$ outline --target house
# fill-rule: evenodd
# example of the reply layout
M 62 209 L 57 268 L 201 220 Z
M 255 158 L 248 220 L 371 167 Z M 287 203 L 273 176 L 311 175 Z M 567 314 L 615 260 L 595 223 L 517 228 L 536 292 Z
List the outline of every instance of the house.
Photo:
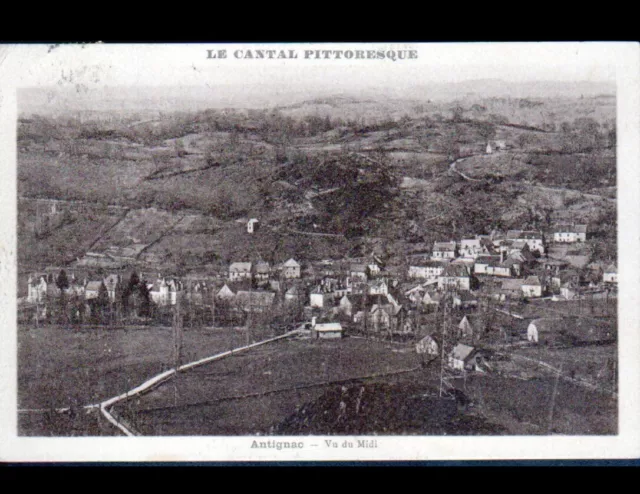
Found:
M 473 270 L 475 274 L 488 274 L 487 270 L 490 266 L 494 266 L 500 263 L 501 257 L 497 255 L 483 254 L 476 257 Z
M 248 220 L 247 225 L 247 232 L 251 234 L 255 232 L 259 229 L 259 220 L 255 218 L 252 218 Z
M 368 271 L 368 266 L 364 264 L 351 264 L 349 268 L 349 275 L 352 281 L 360 280 L 361 281 L 367 281 L 369 272 Z
M 501 289 L 501 293 L 506 296 L 514 298 L 522 298 L 523 294 L 522 286 L 526 280 L 520 279 L 509 278 L 502 281 Z
M 85 299 L 88 300 L 97 299 L 99 295 L 101 288 L 104 284 L 103 280 L 92 280 L 87 283 L 85 287 Z M 106 290 L 106 287 L 104 287 L 103 290 Z
M 251 280 L 252 276 L 252 262 L 232 262 L 229 268 L 229 279 L 232 281 L 247 279 L 247 280 Z
M 40 276 L 34 277 L 30 275 L 28 279 L 28 289 L 27 302 L 32 303 L 42 303 L 46 299 L 48 291 L 48 284 L 46 276 Z
M 523 282 L 521 286 L 522 291 L 524 296 L 529 298 L 542 296 L 542 285 L 538 276 L 528 276 Z
M 169 289 L 168 285 L 164 279 L 159 279 L 154 282 L 149 290 L 149 294 L 151 299 L 155 304 L 160 305 L 168 305 L 170 297 L 169 294 Z
M 453 288 L 460 290 L 470 290 L 470 285 L 471 281 L 469 268 L 467 266 L 460 264 L 448 264 L 446 267 L 438 278 L 438 287 L 442 290 Z
M 301 278 L 301 267 L 299 263 L 295 259 L 291 258 L 285 262 L 282 266 L 282 276 L 288 279 Z
M 328 305 L 328 303 L 334 298 L 330 293 L 326 293 L 321 287 L 316 287 L 310 294 L 310 306 L 314 308 L 322 308 Z
M 459 251 L 460 255 L 464 257 L 477 258 L 479 254 L 487 253 L 487 248 L 483 244 L 480 238 L 466 238 L 461 239 Z
M 604 270 L 603 277 L 603 282 L 609 284 L 618 284 L 617 268 L 615 264 L 611 264 Z
M 234 302 L 237 307 L 247 312 L 256 312 L 256 313 L 268 311 L 272 307 L 275 297 L 275 293 L 266 291 L 238 291 Z
M 419 341 L 416 345 L 416 352 L 419 354 L 425 354 L 431 357 L 437 357 L 439 352 L 439 347 L 438 343 L 434 337 L 430 335 L 427 335 Z
M 504 251 L 501 251 L 500 256 L 494 256 L 488 261 L 485 270 L 485 274 L 493 276 L 510 277 L 515 274 L 513 267 L 513 263 L 505 261 Z M 475 264 L 474 267 L 475 270 Z
M 571 300 L 575 298 L 579 295 L 579 291 L 577 285 L 571 282 L 564 282 L 560 287 L 560 295 L 566 299 Z
M 494 142 L 496 151 L 497 150 L 505 150 L 507 149 L 507 145 L 506 141 L 502 140 L 497 140 L 495 141 Z
M 461 292 L 457 292 L 453 297 L 453 306 L 457 308 L 464 308 L 462 309 L 474 308 L 478 306 L 478 298 L 467 291 L 463 291 Z
M 424 306 L 429 307 L 438 307 L 442 299 L 442 294 L 426 291 L 421 301 Z
M 235 297 L 235 293 L 229 288 L 227 284 L 223 284 L 225 285 L 217 292 L 216 297 L 217 299 L 222 300 L 230 300 L 234 298 Z
M 544 237 L 541 232 L 533 231 L 522 231 L 516 240 L 524 241 L 528 247 L 531 252 L 537 251 L 541 254 L 545 253 L 544 241 Z
M 338 339 L 342 338 L 344 332 L 342 326 L 339 322 L 321 323 L 316 323 L 314 317 L 312 321 L 311 332 L 311 337 L 317 339 Z
M 285 292 L 285 303 L 298 303 L 300 300 L 300 291 L 298 287 L 294 285 Z
M 387 282 L 384 279 L 378 280 L 368 283 L 368 295 L 388 295 L 389 291 Z
M 490 142 L 487 142 L 486 149 L 485 148 L 486 154 L 492 154 L 493 150 Z
M 451 369 L 463 371 L 465 370 L 470 371 L 483 371 L 482 367 L 483 357 L 482 352 L 471 346 L 459 343 L 452 350 L 448 357 L 448 364 Z
M 435 279 L 442 274 L 447 262 L 434 261 L 430 260 L 424 260 L 422 261 L 413 261 L 409 267 L 408 276 L 409 278 L 430 279 Z
M 270 274 L 270 266 L 268 262 L 262 261 L 257 261 L 253 266 L 253 279 L 260 283 L 264 283 L 268 282 Z
M 587 234 L 587 225 L 582 224 L 578 225 L 574 224 L 558 224 L 553 231 L 553 236 L 554 242 L 563 243 L 585 242 Z
M 436 260 L 449 259 L 454 259 L 456 256 L 456 244 L 453 240 L 449 242 L 435 242 L 432 255 L 432 259 Z
M 477 320 L 472 320 L 471 316 L 465 315 L 460 322 L 458 326 L 462 338 L 470 340 L 475 336 L 473 335 L 478 333 L 481 329 Z
M 122 277 L 117 274 L 113 274 L 106 276 L 103 281 L 107 289 L 108 294 L 111 302 L 115 302 L 117 298 L 119 299 L 121 294 L 122 288 Z

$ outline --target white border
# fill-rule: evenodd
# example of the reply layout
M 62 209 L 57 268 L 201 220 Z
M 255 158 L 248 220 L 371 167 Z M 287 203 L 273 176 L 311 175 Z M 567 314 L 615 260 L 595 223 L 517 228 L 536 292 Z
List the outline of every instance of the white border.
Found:
M 0 188 L 0 329 L 0 461 L 237 461 L 372 460 L 581 459 L 640 458 L 640 337 L 638 296 L 640 237 L 638 214 L 640 210 L 640 45 L 632 43 L 480 43 L 476 44 L 388 45 L 392 48 L 418 49 L 419 59 L 405 62 L 376 61 L 282 60 L 261 61 L 205 60 L 205 50 L 219 48 L 211 45 L 111 45 L 61 46 L 51 50 L 45 45 L 22 45 L 0 46 L 0 161 L 2 168 Z M 544 71 L 569 81 L 614 74 L 616 78 L 618 114 L 619 314 L 620 403 L 619 434 L 614 437 L 572 436 L 513 437 L 377 437 L 378 449 L 327 448 L 324 439 L 343 441 L 351 438 L 279 437 L 271 439 L 302 441 L 306 446 L 300 450 L 251 450 L 252 437 L 126 438 L 26 438 L 17 436 L 16 361 L 16 88 L 56 85 L 77 85 L 89 89 L 107 86 L 130 86 L 226 84 L 239 85 L 262 82 L 274 85 L 305 80 L 312 86 L 330 85 L 338 73 L 347 74 L 353 84 L 399 84 L 411 77 L 438 80 L 463 80 L 473 74 L 489 74 L 508 67 L 515 78 L 524 80 Z M 364 48 L 356 45 L 283 46 L 270 49 L 302 49 Z M 230 52 L 239 46 L 225 45 Z

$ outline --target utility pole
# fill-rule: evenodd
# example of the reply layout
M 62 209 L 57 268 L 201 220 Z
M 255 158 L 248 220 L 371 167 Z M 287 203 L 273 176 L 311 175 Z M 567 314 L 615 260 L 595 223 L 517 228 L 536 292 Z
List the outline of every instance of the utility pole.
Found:
M 548 421 L 548 433 L 551 434 L 552 432 L 552 427 L 554 411 L 558 385 L 561 373 L 562 373 L 563 363 L 561 362 L 559 371 L 556 373 L 556 377 L 552 394 L 549 412 Z
M 454 387 L 450 380 L 456 376 L 447 368 L 447 352 L 450 352 L 453 347 L 449 342 L 451 336 L 449 330 L 449 309 L 448 305 L 450 301 L 450 292 L 448 288 L 442 298 L 443 310 L 443 316 L 441 338 L 441 367 L 440 378 L 439 397 L 453 397 L 450 390 Z
M 174 308 L 173 328 L 174 346 L 174 368 L 177 370 L 173 381 L 174 383 L 174 406 L 177 406 L 178 395 L 177 384 L 178 386 L 177 380 L 178 376 L 177 369 L 181 366 L 182 348 L 182 329 L 181 298 L 182 293 L 178 292 L 176 294 L 176 304 Z

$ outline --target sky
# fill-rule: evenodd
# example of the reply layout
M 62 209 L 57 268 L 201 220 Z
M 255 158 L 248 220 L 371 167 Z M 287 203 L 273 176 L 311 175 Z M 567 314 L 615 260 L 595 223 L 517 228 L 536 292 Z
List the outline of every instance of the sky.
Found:
M 112 100 L 118 108 L 122 101 L 149 98 L 210 98 L 225 106 L 259 106 L 292 102 L 322 94 L 385 94 L 397 97 L 415 97 L 424 86 L 429 86 L 434 94 L 455 92 L 460 84 L 476 80 L 476 89 L 487 85 L 500 92 L 498 81 L 510 82 L 510 87 L 534 87 L 533 83 L 543 81 L 570 84 L 580 81 L 614 86 L 621 45 L 614 43 L 560 43 L 356 44 L 217 45 L 208 44 L 138 45 L 63 45 L 55 47 L 44 45 L 9 45 L 0 47 L 0 82 L 7 81 L 16 88 L 47 88 L 44 101 L 34 93 L 20 104 L 25 107 L 74 105 L 94 100 L 104 107 Z M 415 58 L 406 60 L 320 60 L 304 58 L 304 50 L 366 50 L 387 51 L 415 50 Z M 237 59 L 234 54 L 259 49 L 294 50 L 300 58 L 280 60 Z M 207 50 L 227 50 L 227 59 L 210 59 Z

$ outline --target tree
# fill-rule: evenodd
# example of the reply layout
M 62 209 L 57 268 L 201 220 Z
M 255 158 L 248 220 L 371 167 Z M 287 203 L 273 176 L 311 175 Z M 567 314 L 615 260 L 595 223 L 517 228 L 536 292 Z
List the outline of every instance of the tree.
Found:
M 477 127 L 478 128 L 478 132 L 484 141 L 488 141 L 494 138 L 496 134 L 496 130 L 495 126 L 491 123 L 487 122 L 480 122 Z
M 56 280 L 56 284 L 57 286 L 62 292 L 68 288 L 69 288 L 69 281 L 67 276 L 65 270 L 61 270 Z
M 174 141 L 174 149 L 177 157 L 182 157 L 186 155 L 186 151 L 185 148 L 184 143 L 182 139 L 178 139 Z
M 452 119 L 454 122 L 458 122 L 462 121 L 464 112 L 464 110 L 460 105 L 456 105 L 451 111 L 452 111 Z

